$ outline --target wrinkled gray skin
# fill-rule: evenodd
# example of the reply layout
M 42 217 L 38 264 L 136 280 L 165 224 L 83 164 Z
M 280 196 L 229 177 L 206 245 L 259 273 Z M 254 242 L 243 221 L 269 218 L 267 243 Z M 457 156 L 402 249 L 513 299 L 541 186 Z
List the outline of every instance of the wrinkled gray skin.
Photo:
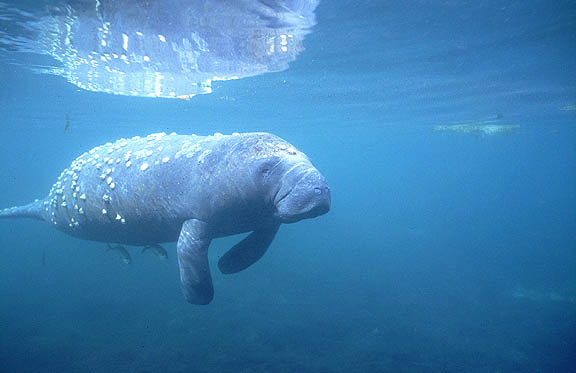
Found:
M 282 223 L 291 223 L 328 213 L 330 206 L 330 190 L 325 179 L 304 154 L 279 137 L 266 133 L 249 133 L 226 136 L 188 136 L 155 134 L 144 138 L 122 139 L 96 148 L 80 156 L 63 172 L 47 198 L 29 205 L 0 211 L 0 217 L 30 217 L 42 219 L 70 235 L 89 240 L 142 246 L 166 242 L 178 241 L 177 247 L 182 289 L 187 300 L 195 304 L 209 304 L 213 298 L 213 289 L 207 254 L 211 239 L 246 232 L 253 232 L 231 249 L 220 259 L 218 266 L 223 273 L 234 273 L 245 269 L 262 257 Z

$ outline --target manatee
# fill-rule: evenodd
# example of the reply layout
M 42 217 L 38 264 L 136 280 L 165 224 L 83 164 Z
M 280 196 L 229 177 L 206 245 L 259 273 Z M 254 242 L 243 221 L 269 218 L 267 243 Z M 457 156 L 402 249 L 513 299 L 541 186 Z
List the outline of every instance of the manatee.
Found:
M 253 133 L 205 136 L 167 134 L 161 133 L 141 138 L 123 139 L 97 147 L 79 156 L 61 174 L 46 198 L 24 206 L 0 210 L 0 218 L 25 217 L 43 220 L 60 230 L 81 239 L 137 246 L 144 246 L 176 241 L 182 291 L 188 302 L 205 306 L 212 301 L 214 293 L 208 259 L 208 248 L 212 239 L 247 232 L 252 232 L 221 257 L 217 266 L 223 273 L 229 274 L 244 270 L 259 260 L 263 256 L 273 240 L 281 224 L 293 223 L 325 214 L 330 210 L 331 193 L 325 178 L 313 165 L 307 156 L 285 140 L 268 133 Z
M 463 133 L 474 133 L 484 135 L 491 135 L 516 132 L 520 127 L 519 125 L 509 125 L 491 124 L 496 121 L 492 120 L 486 121 L 481 121 L 477 123 L 461 124 L 453 125 L 438 125 L 433 127 L 434 131 L 450 132 Z

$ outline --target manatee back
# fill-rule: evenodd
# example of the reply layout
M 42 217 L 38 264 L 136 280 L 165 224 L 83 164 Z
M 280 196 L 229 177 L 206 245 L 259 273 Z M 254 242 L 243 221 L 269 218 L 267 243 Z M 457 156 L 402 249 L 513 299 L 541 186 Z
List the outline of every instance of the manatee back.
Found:
M 194 173 L 195 165 L 208 155 L 203 153 L 209 146 L 208 137 L 154 134 L 143 138 L 123 139 L 97 147 L 76 158 L 68 168 L 63 171 L 52 188 L 48 197 L 47 220 L 58 228 L 79 237 L 106 241 L 126 242 L 125 236 L 131 236 L 138 241 L 142 237 L 146 242 L 160 235 L 159 239 L 173 238 L 178 232 L 178 227 L 189 212 L 193 202 L 186 190 L 189 183 L 188 176 Z
M 70 166 L 62 172 L 47 198 L 46 220 L 59 229 L 78 237 L 109 242 L 148 243 L 175 241 L 183 222 L 192 217 L 208 220 L 221 201 L 231 202 L 229 197 L 239 185 L 227 182 L 226 167 L 221 165 L 237 161 L 241 164 L 246 160 L 242 158 L 243 143 L 252 138 L 252 134 L 231 136 L 193 136 L 154 134 L 143 138 L 123 139 L 94 148 L 75 159 Z

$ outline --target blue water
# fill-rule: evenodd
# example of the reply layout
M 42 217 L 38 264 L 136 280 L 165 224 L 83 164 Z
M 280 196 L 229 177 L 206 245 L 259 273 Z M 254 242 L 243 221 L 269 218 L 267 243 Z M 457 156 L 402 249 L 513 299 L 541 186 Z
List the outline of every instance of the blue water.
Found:
M 332 188 L 332 210 L 325 216 L 282 227 L 270 250 L 256 265 L 236 275 L 221 275 L 215 261 L 242 237 L 214 240 L 210 252 L 216 297 L 209 306 L 188 305 L 181 295 L 174 244 L 166 245 L 170 259 L 163 262 L 132 247 L 133 263 L 127 266 L 102 244 L 74 239 L 38 221 L 1 220 L 0 230 L 0 372 L 379 372 L 567 372 L 576 370 L 576 78 L 576 4 L 572 1 L 396 1 L 335 0 L 322 2 L 316 11 L 317 24 L 303 42 L 306 49 L 286 71 L 215 84 L 211 94 L 193 97 L 190 101 L 119 96 L 84 91 L 58 77 L 33 73 L 4 59 L 0 66 L 0 207 L 18 205 L 46 195 L 59 174 L 78 154 L 114 139 L 163 131 L 201 134 L 266 131 L 282 136 L 308 154 Z M 434 126 L 484 122 L 520 126 L 514 133 L 486 134 L 433 131 Z M 20 56 L 35 62 L 38 56 Z M 71 125 L 65 133 L 66 114 Z

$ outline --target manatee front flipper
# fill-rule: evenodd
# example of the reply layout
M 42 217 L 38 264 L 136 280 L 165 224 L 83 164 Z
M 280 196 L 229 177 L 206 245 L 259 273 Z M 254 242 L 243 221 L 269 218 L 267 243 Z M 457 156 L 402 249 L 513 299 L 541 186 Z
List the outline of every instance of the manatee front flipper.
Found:
M 227 274 L 235 273 L 244 270 L 257 261 L 262 257 L 273 240 L 278 230 L 280 225 L 276 224 L 269 227 L 259 229 L 253 232 L 243 240 L 231 249 L 219 260 L 218 265 L 222 273 Z
M 180 271 L 181 284 L 184 295 L 188 302 L 201 305 L 205 305 L 211 302 L 214 293 L 208 260 L 208 248 L 212 239 L 208 236 L 207 224 L 197 219 L 191 219 L 184 222 L 177 245 L 178 258 Z

